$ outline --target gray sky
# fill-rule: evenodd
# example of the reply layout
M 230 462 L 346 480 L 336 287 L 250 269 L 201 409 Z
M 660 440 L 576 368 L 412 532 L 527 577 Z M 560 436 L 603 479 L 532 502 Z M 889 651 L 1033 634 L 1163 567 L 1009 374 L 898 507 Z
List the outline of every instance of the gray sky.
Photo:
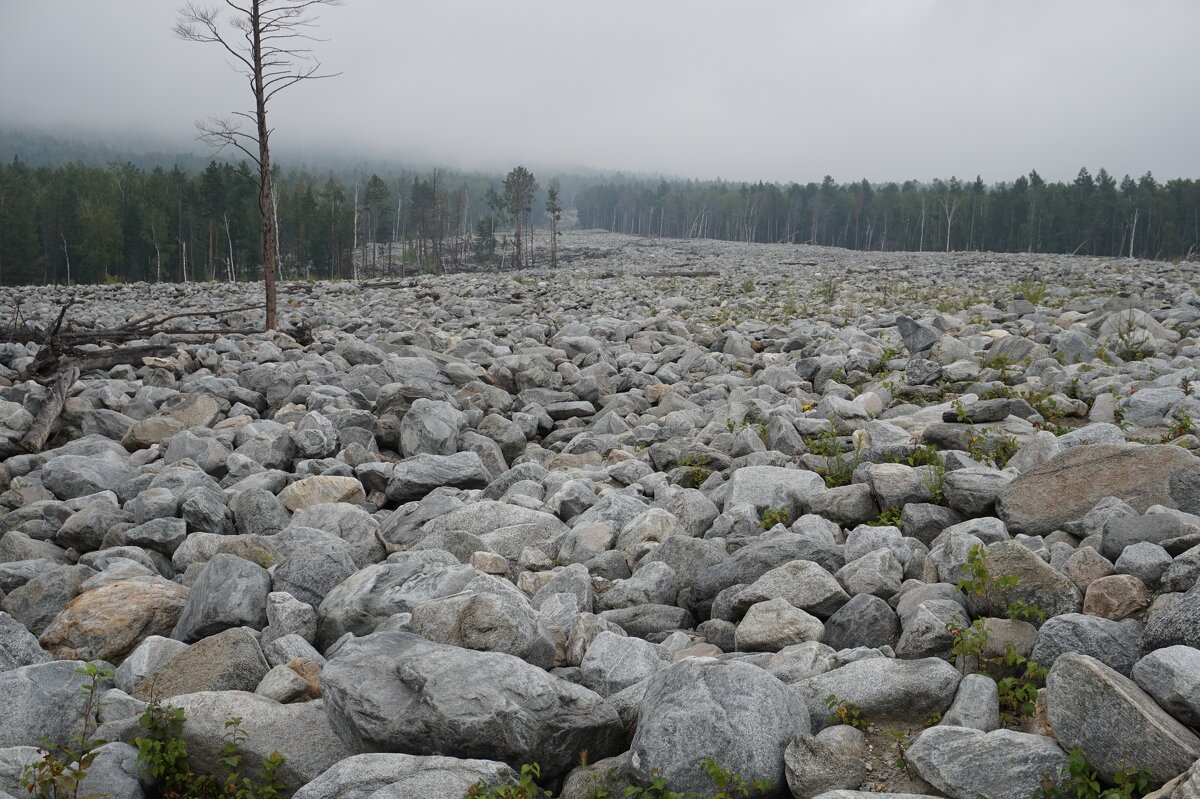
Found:
M 742 180 L 901 180 L 982 174 L 986 182 L 1009 180 L 1036 167 L 1047 179 L 1071 179 L 1081 165 L 1137 175 L 1151 169 L 1159 179 L 1200 176 L 1200 3 L 1195 0 L 827 0 L 348 0 L 343 7 L 321 9 L 319 56 L 340 78 L 299 85 L 278 96 L 270 109 L 277 147 L 335 148 L 344 153 L 419 159 L 459 168 L 580 164 L 594 167 Z M 173 0 L 0 0 L 0 126 L 33 126 L 51 133 L 137 132 L 167 137 L 192 150 L 194 119 L 248 107 L 249 91 L 215 46 L 179 41 L 170 31 L 178 3 Z

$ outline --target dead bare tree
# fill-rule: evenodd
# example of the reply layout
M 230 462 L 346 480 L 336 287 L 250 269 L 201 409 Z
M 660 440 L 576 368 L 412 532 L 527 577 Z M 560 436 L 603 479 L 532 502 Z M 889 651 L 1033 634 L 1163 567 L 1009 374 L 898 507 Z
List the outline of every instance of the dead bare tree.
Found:
M 253 161 L 259 168 L 259 204 L 262 226 L 266 329 L 276 328 L 276 266 L 277 254 L 274 195 L 272 183 L 269 141 L 272 131 L 267 122 L 268 103 L 277 93 L 301 81 L 333 77 L 321 72 L 321 64 L 305 43 L 318 40 L 309 34 L 316 20 L 312 13 L 315 6 L 340 6 L 343 0 L 223 0 L 230 13 L 224 18 L 220 6 L 201 6 L 190 2 L 181 8 L 173 31 L 183 40 L 219 44 L 234 60 L 232 66 L 248 80 L 254 99 L 254 112 L 238 111 L 233 114 L 253 123 L 254 133 L 248 133 L 240 129 L 239 120 L 216 117 L 197 123 L 201 139 L 222 149 L 228 146 L 236 147 Z

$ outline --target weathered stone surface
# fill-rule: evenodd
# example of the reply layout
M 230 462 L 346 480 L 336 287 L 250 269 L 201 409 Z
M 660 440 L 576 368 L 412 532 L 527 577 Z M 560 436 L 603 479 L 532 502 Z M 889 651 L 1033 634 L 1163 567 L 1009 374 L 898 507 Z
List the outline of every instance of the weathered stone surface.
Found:
M 226 723 L 232 716 L 242 719 L 239 729 L 247 735 L 240 747 L 246 758 L 246 773 L 251 776 L 259 772 L 261 761 L 277 751 L 285 760 L 276 773 L 289 791 L 295 791 L 352 753 L 335 734 L 321 708 L 311 703 L 282 705 L 264 697 L 238 690 L 195 692 L 172 697 L 167 704 L 183 709 L 187 719 L 182 735 L 191 755 L 193 768 L 201 772 L 224 774 L 227 770 L 219 760 L 221 746 L 227 732 Z
M 486 592 L 464 592 L 447 597 L 431 599 L 413 606 L 409 630 L 434 642 L 481 651 L 503 652 L 518 657 L 533 665 L 548 669 L 555 664 L 555 643 L 549 628 L 539 614 L 521 600 Z
M 894 660 L 886 658 L 873 658 L 852 662 L 833 670 L 802 681 L 793 686 L 807 704 L 814 728 L 819 729 L 827 725 L 828 709 L 824 701 L 831 693 L 841 700 L 857 703 L 865 717 L 879 722 L 891 720 L 916 722 L 923 721 L 932 713 L 944 713 L 953 701 L 961 676 L 957 669 L 944 660 L 933 658 L 914 660 Z
M 54 657 L 41 647 L 37 638 L 22 624 L 6 613 L 0 611 L 0 673 L 21 667 L 49 661 Z
M 1023 474 L 1001 493 L 997 501 L 998 514 L 1013 532 L 1045 534 L 1083 517 L 1101 498 L 1117 496 L 1140 512 L 1153 505 L 1160 504 L 1194 513 L 1200 510 L 1200 463 L 1186 451 L 1169 445 L 1135 446 L 1096 444 L 1067 450 L 1044 465 Z
M 348 631 L 361 636 L 373 632 L 378 625 L 395 614 L 411 612 L 421 602 L 458 593 L 478 574 L 469 566 L 447 566 L 411 561 L 403 563 L 385 563 L 373 565 L 359 571 L 330 591 L 318 608 L 318 640 L 322 647 L 328 646 Z
M 128 654 L 145 638 L 152 635 L 166 636 L 170 634 L 184 609 L 189 593 L 188 588 L 160 578 L 142 578 L 115 582 L 84 592 L 69 603 L 39 639 L 42 646 L 58 659 L 79 660 L 119 660 Z
M 1067 749 L 1079 748 L 1103 779 L 1112 780 L 1117 772 L 1134 764 L 1149 771 L 1154 782 L 1162 783 L 1180 774 L 1200 757 L 1200 739 L 1156 704 L 1152 697 L 1127 678 L 1092 657 L 1073 653 L 1060 655 L 1047 677 L 1046 690 L 1047 722 L 1062 746 Z
M 818 618 L 790 604 L 786 599 L 777 598 L 752 605 L 736 629 L 735 642 L 738 651 L 764 651 L 775 652 L 787 646 L 808 641 L 818 641 L 823 637 L 824 627 Z
M 1142 626 L 1135 620 L 1115 621 L 1088 615 L 1071 613 L 1053 617 L 1046 621 L 1040 629 L 1030 658 L 1041 664 L 1050 667 L 1062 653 L 1072 652 L 1090 655 L 1121 674 L 1128 676 L 1141 654 Z
M 508 765 L 496 761 L 463 759 L 438 756 L 423 756 L 394 753 L 357 754 L 338 761 L 295 793 L 293 799 L 361 799 L 391 797 L 398 799 L 402 797 L 462 797 L 478 781 L 497 786 L 514 783 L 517 775 Z
M 0 749 L 15 746 L 40 746 L 44 737 L 54 743 L 65 745 L 71 743 L 71 736 L 77 733 L 80 719 L 76 706 L 82 689 L 89 678 L 75 672 L 86 665 L 83 661 L 59 660 L 51 662 L 35 664 L 0 672 L 0 695 L 3 699 L 4 712 L 0 716 Z M 111 688 L 111 682 L 100 681 L 99 688 Z
M 1189 591 L 1176 599 L 1168 606 L 1151 615 L 1146 625 L 1143 638 L 1143 651 L 1147 652 L 1174 645 L 1184 645 L 1200 649 L 1200 582 Z
M 938 725 L 922 732 L 908 749 L 906 759 L 922 778 L 954 799 L 975 799 L 982 794 L 994 799 L 1028 799 L 1040 788 L 1044 774 L 1058 775 L 1067 762 L 1067 755 L 1052 738 L 1007 730 L 985 732 L 970 728 Z
M 817 735 L 798 733 L 785 749 L 785 773 L 788 789 L 796 799 L 807 799 L 831 790 L 857 787 L 866 779 L 868 772 L 866 766 L 866 741 L 862 732 L 852 727 L 843 725 L 827 728 Z
M 1016 577 L 1016 584 L 995 589 L 982 596 L 969 594 L 969 605 L 975 615 L 1002 617 L 1007 615 L 1006 610 L 1011 603 L 1021 601 L 1036 605 L 1049 617 L 1065 613 L 1078 613 L 1082 606 L 1081 592 L 1067 576 L 1057 571 L 1028 548 L 1015 541 L 1002 541 L 987 546 L 985 562 L 993 579 Z
M 279 494 L 279 499 L 288 510 L 293 512 L 300 509 L 322 504 L 344 502 L 358 505 L 365 502 L 365 494 L 362 484 L 356 478 L 344 476 L 319 475 L 306 478 L 290 484 Z
M 1163 708 L 1180 722 L 1194 729 L 1200 729 L 1200 650 L 1189 646 L 1176 645 L 1153 651 L 1137 662 L 1132 671 L 1132 679 Z
M 809 720 L 803 701 L 776 678 L 749 664 L 702 659 L 685 659 L 652 677 L 641 705 L 638 726 L 631 745 L 630 765 L 637 781 L 647 784 L 652 775 L 661 774 L 677 790 L 708 790 L 712 786 L 699 767 L 712 752 L 722 753 L 722 765 L 748 781 L 768 780 L 774 785 L 784 784 L 784 752 L 794 735 L 809 732 Z
M 585 748 L 597 759 L 619 751 L 622 731 L 617 712 L 593 692 L 557 678 L 510 655 L 461 649 L 435 644 L 410 633 L 382 632 L 345 643 L 325 666 L 323 678 L 326 708 L 333 729 L 353 751 L 387 748 L 417 753 L 450 752 L 457 757 L 481 757 L 513 763 L 539 762 L 547 779 L 563 773 L 577 760 L 579 750 Z
M 267 624 L 266 611 L 267 596 L 271 590 L 271 577 L 263 567 L 234 555 L 221 553 L 216 555 L 206 563 L 189 592 L 185 606 L 170 636 L 186 642 L 192 642 L 224 630 L 245 625 L 260 630 Z
M 387 485 L 387 497 L 393 501 L 401 503 L 419 499 L 438 487 L 449 486 L 460 488 L 484 488 L 491 478 L 478 454 L 469 451 L 446 455 L 418 455 L 396 464 Z
M 269 670 L 269 666 L 255 637 L 245 628 L 233 628 L 200 640 L 147 673 L 132 692 L 135 697 L 146 700 L 153 696 L 164 698 L 197 691 L 253 691 Z

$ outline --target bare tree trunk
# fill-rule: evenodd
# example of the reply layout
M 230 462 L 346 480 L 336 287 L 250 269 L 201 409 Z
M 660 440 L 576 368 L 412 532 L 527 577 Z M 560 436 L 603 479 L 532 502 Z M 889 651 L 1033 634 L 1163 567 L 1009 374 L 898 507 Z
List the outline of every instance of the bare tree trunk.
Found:
M 64 234 L 60 232 L 60 237 L 62 241 L 61 249 L 64 254 L 66 270 L 66 284 L 70 286 L 71 282 L 70 262 L 67 242 Z M 1131 246 L 1131 254 L 1132 252 L 1132 244 Z
M 352 266 L 352 271 L 353 279 L 357 282 L 358 276 L 357 256 L 356 252 L 359 246 L 358 233 L 359 204 L 358 201 L 358 185 L 356 181 L 355 187 L 354 202 L 353 229 Z
M 228 215 L 224 213 L 224 220 L 227 237 L 229 256 L 227 263 L 227 278 L 230 283 L 235 282 L 236 278 L 236 269 L 234 261 L 234 253 L 232 245 L 232 241 Z

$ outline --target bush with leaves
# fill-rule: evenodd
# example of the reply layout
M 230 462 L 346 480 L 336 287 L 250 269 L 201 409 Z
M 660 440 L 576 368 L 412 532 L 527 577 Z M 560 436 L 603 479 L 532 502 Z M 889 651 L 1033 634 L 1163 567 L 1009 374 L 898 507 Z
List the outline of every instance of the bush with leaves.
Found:
M 244 774 L 247 759 L 240 749 L 248 735 L 241 727 L 242 719 L 234 717 L 225 722 L 225 732 L 217 760 L 229 770 L 223 780 L 212 774 L 199 773 L 193 769 L 189 749 L 182 735 L 186 719 L 183 708 L 165 706 L 153 698 L 139 719 L 139 724 L 146 733 L 135 740 L 144 775 L 152 780 L 156 799 L 214 799 L 219 796 L 228 799 L 277 799 L 285 794 L 287 788 L 277 773 L 286 759 L 277 752 L 261 760 L 259 772 L 255 777 Z
M 78 709 L 81 731 L 73 736 L 70 744 L 55 743 L 48 736 L 42 739 L 44 745 L 39 750 L 42 758 L 25 766 L 22 773 L 24 785 L 34 799 L 95 799 L 93 794 L 80 794 L 82 784 L 101 747 L 106 741 L 91 738 L 98 703 L 97 691 L 101 683 L 113 680 L 114 670 L 89 663 L 73 672 L 85 677 L 86 681 L 81 690 L 83 701 Z
M 1152 789 L 1151 773 L 1146 769 L 1122 770 L 1114 774 L 1113 787 L 1103 788 L 1098 775 L 1079 749 L 1074 749 L 1069 754 L 1068 761 L 1058 776 L 1044 774 L 1042 783 L 1031 799 L 1140 799 Z

